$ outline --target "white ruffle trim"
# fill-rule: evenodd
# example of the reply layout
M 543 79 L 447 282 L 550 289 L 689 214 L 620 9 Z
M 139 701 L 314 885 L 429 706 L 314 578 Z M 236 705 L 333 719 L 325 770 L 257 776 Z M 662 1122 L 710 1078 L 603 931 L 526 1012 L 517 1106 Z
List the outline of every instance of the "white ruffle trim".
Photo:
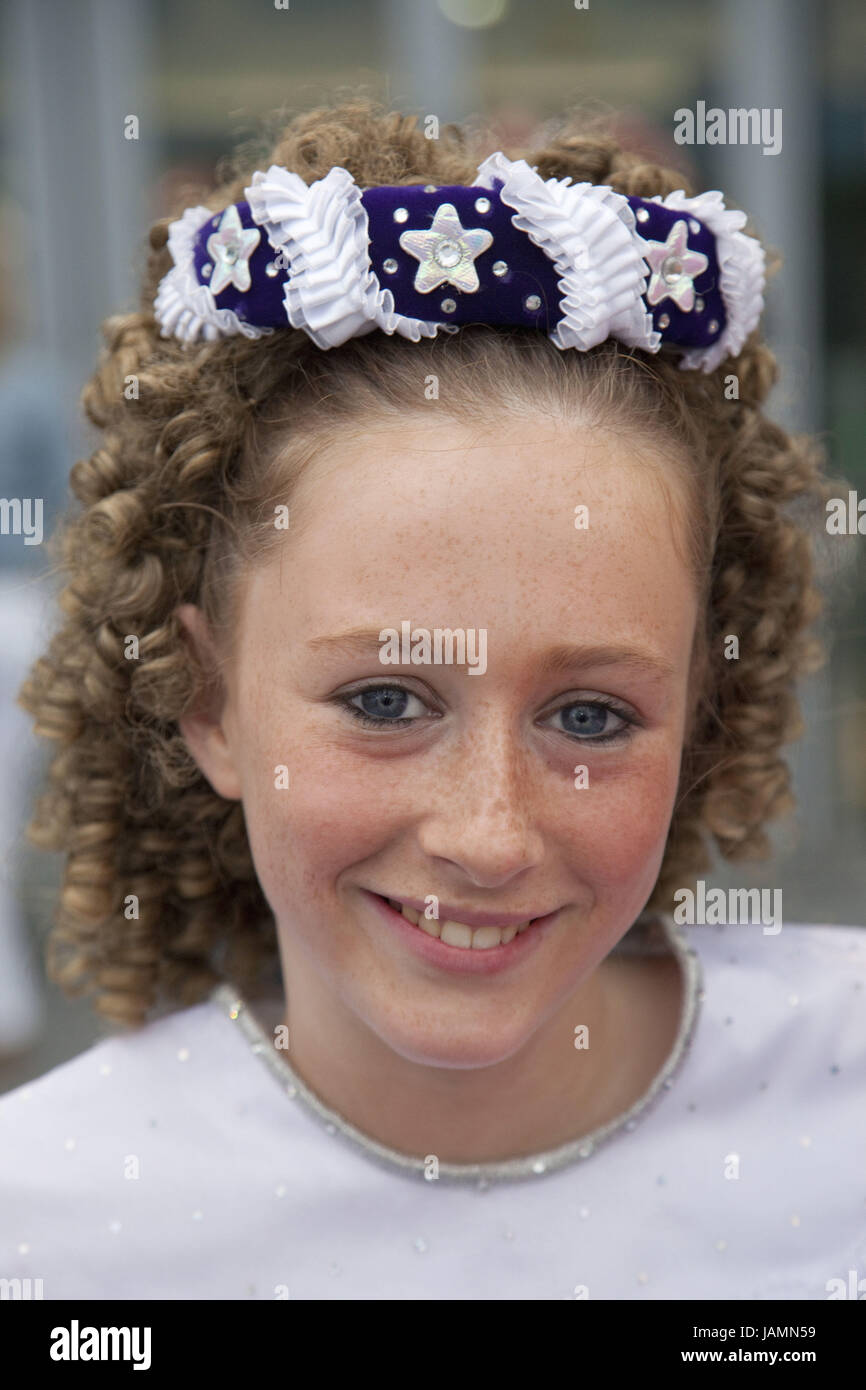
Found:
M 401 315 L 395 311 L 392 291 L 383 288 L 371 267 L 368 251 L 369 240 L 368 221 L 360 190 L 347 170 L 335 165 L 324 178 L 308 186 L 298 175 L 274 164 L 265 172 L 257 171 L 245 192 L 254 220 L 264 228 L 273 249 L 284 252 L 290 273 L 284 287 L 284 303 L 289 324 L 304 330 L 320 348 L 327 349 L 378 328 L 389 334 L 396 332 L 416 342 L 421 336 L 434 337 L 442 325 Z
M 498 151 L 478 166 L 479 184 L 492 190 L 494 178 L 502 181 L 500 198 L 517 212 L 511 221 L 551 258 L 558 274 L 563 316 L 550 337 L 557 347 L 586 350 L 611 337 L 650 352 L 657 352 L 662 340 L 642 299 L 647 282 L 647 268 L 643 258 L 644 239 L 637 233 L 634 215 L 626 199 L 605 185 L 573 184 L 570 178 L 544 180 L 523 160 L 511 161 Z
M 272 328 L 257 327 L 240 319 L 233 310 L 217 308 L 211 289 L 198 281 L 194 265 L 193 244 L 197 233 L 215 214 L 203 205 L 186 209 L 181 217 L 170 224 L 168 232 L 168 244 L 175 266 L 162 278 L 154 303 L 154 314 L 161 327 L 161 337 L 175 336 L 185 342 L 193 342 L 200 338 L 211 340 L 240 333 L 252 340 L 272 333 Z
M 757 324 L 763 311 L 766 261 L 764 249 L 759 241 L 739 230 L 747 221 L 745 212 L 726 209 L 721 191 L 711 191 L 687 198 L 682 190 L 676 190 L 663 198 L 657 195 L 648 201 L 658 202 L 675 211 L 682 211 L 704 222 L 716 239 L 716 253 L 720 269 L 720 288 L 726 311 L 726 326 L 717 342 L 706 348 L 694 348 L 684 351 L 680 365 L 682 369 L 702 369 L 705 373 L 714 370 L 726 357 L 736 355 Z

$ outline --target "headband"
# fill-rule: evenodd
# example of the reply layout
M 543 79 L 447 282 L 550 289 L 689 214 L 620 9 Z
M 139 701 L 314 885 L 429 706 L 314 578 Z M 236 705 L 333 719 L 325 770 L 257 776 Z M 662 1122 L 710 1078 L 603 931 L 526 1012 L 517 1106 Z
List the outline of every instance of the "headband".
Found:
M 680 367 L 708 372 L 739 351 L 761 316 L 766 260 L 760 241 L 743 233 L 745 213 L 727 209 L 718 190 L 687 198 L 681 190 L 647 199 L 620 195 L 607 186 L 539 176 L 524 160 L 510 161 L 499 151 L 480 164 L 475 185 L 405 185 L 360 189 L 347 170 L 337 165 L 311 186 L 278 164 L 254 174 L 244 200 L 216 213 L 203 206 L 188 208 L 167 230 L 174 267 L 161 280 L 153 306 L 163 337 L 174 336 L 186 343 L 241 334 L 253 340 L 288 326 L 305 331 L 319 348 L 328 349 L 376 329 L 417 341 L 467 324 L 514 325 L 543 330 L 557 347 L 586 350 L 610 338 L 654 354 L 665 344 L 682 350 Z

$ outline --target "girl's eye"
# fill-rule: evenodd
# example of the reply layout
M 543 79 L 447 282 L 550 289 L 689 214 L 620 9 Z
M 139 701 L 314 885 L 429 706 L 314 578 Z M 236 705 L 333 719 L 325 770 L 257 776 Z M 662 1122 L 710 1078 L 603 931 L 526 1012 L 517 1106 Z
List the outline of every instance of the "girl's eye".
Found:
M 348 696 L 340 697 L 340 701 L 353 717 L 366 727 L 403 726 L 415 722 L 416 718 L 430 710 L 418 696 L 401 686 L 391 685 L 369 686 Z M 418 706 L 414 711 L 411 707 L 412 701 Z
M 634 722 L 620 708 L 605 700 L 580 700 L 560 707 L 552 717 L 563 716 L 561 731 L 578 740 L 599 743 L 605 743 L 630 737 L 634 729 Z
M 430 708 L 418 695 L 399 685 L 377 685 L 338 697 L 338 701 L 359 723 L 368 728 L 405 727 L 432 713 Z M 605 743 L 630 737 L 635 723 L 624 711 L 605 700 L 580 700 L 561 707 L 551 717 L 564 716 L 560 731 L 578 741 Z

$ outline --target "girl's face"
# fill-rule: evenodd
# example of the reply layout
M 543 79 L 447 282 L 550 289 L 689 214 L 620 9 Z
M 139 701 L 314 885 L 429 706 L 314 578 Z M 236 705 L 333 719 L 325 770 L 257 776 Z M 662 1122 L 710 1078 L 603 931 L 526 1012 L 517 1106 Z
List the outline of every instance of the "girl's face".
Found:
M 676 792 L 686 720 L 696 599 L 678 524 L 686 499 L 662 452 L 629 435 L 550 421 L 540 416 L 476 429 L 417 418 L 370 428 L 319 456 L 294 493 L 284 545 L 246 576 L 240 598 L 236 654 L 227 674 L 225 702 L 212 724 L 186 720 L 184 730 L 206 775 L 222 796 L 242 798 L 257 875 L 275 916 L 290 1001 L 305 980 L 334 1011 L 369 1029 L 405 1059 L 446 1067 L 481 1067 L 514 1055 L 589 976 L 634 922 L 651 893 L 661 863 Z M 455 634 L 452 661 L 407 662 L 383 663 L 384 629 L 430 633 L 429 657 L 436 657 L 435 629 Z M 384 904 L 383 898 L 421 908 L 427 932 Z M 527 923 L 527 930 L 470 936 L 469 927 Z

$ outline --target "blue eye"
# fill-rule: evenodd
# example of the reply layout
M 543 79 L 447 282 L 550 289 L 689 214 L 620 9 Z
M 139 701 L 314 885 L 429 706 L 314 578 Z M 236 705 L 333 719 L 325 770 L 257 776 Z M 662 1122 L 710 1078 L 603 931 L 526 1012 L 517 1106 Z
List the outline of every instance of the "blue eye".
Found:
M 412 699 L 424 710 L 428 709 L 417 695 L 400 686 L 392 685 L 371 686 L 346 697 L 341 697 L 341 702 L 356 719 L 366 727 L 403 726 L 415 722 L 414 716 L 404 714 Z M 360 708 L 354 701 L 362 701 Z
M 615 738 L 624 733 L 630 722 L 614 707 L 606 702 L 592 701 L 579 701 L 561 707 L 555 714 L 563 716 L 564 732 L 578 738 L 596 742 L 606 742 Z M 608 723 L 612 719 L 614 724 Z

